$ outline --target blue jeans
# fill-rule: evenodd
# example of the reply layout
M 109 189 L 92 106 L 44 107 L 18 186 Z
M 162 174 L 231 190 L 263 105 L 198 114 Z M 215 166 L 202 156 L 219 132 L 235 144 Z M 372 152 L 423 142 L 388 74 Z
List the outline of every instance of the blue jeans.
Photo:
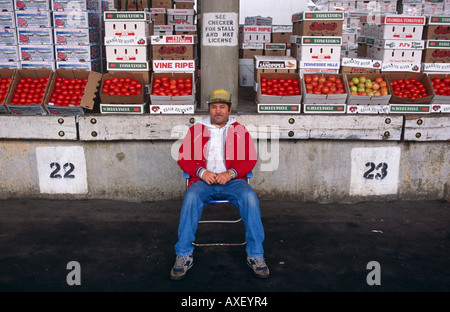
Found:
M 187 189 L 181 210 L 178 232 L 178 241 L 175 246 L 176 255 L 188 255 L 192 253 L 194 248 L 192 243 L 195 239 L 195 235 L 199 221 L 201 217 L 203 209 L 210 200 L 229 200 L 239 211 L 246 230 L 245 238 L 247 243 L 246 248 L 247 255 L 251 257 L 263 256 L 263 250 L 262 243 L 264 239 L 264 230 L 262 225 L 258 198 L 252 187 L 248 184 L 246 180 L 236 179 L 228 182 L 224 185 L 217 184 L 209 185 L 202 180 L 195 182 Z

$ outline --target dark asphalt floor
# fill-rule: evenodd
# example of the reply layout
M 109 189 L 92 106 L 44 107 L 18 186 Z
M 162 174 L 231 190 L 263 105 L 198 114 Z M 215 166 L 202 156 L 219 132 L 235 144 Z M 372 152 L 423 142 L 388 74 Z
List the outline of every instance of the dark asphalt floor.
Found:
M 263 280 L 255 278 L 245 262 L 245 247 L 197 247 L 194 252 L 194 265 L 183 281 L 170 281 L 169 273 L 175 259 L 174 249 L 181 200 L 142 203 L 105 200 L 75 200 L 12 199 L 0 201 L 0 292 L 177 292 L 181 293 L 216 292 L 249 293 L 346 292 L 450 292 L 450 205 L 448 201 L 417 201 L 365 202 L 353 204 L 324 204 L 287 201 L 260 201 L 266 237 L 264 244 L 266 261 L 271 271 L 270 279 Z M 241 241 L 245 232 L 241 224 L 225 227 L 214 225 L 199 225 L 198 239 Z M 204 217 L 237 216 L 238 212 L 233 206 L 205 208 Z M 80 277 L 80 285 L 68 285 L 67 277 L 73 282 Z M 371 281 L 379 280 L 380 285 L 368 285 L 368 275 Z M 70 261 L 76 261 L 79 267 L 67 266 Z M 367 266 L 373 260 L 379 267 Z

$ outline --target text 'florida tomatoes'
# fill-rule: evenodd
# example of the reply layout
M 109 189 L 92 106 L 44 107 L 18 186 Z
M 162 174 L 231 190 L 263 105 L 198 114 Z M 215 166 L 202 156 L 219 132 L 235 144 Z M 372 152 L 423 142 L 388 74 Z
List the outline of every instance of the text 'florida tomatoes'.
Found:
M 260 87 L 261 89 L 261 94 L 267 95 L 278 96 L 291 96 L 300 95 L 300 89 L 299 80 L 295 79 L 287 78 L 289 79 L 283 78 L 274 78 L 270 79 L 265 77 L 261 77 Z
M 34 78 L 28 77 L 22 77 L 17 84 L 16 89 L 13 95 L 13 100 L 12 98 L 11 104 L 18 105 L 22 105 L 39 104 L 42 102 L 45 92 L 49 77 Z
M 325 76 L 311 75 L 305 75 L 304 78 L 306 93 L 311 94 L 321 95 L 338 94 L 345 94 L 344 85 L 342 80 L 331 74 L 327 79 Z
M 160 78 L 156 78 L 153 80 L 152 91 L 151 95 L 162 96 L 186 96 L 192 94 L 192 79 L 188 77 L 186 78 L 170 78 L 167 76 L 161 76 Z
M 69 78 L 57 77 L 55 83 L 55 88 L 48 103 L 58 106 L 76 106 L 80 105 L 88 79 L 88 78 L 80 79 L 82 78 Z

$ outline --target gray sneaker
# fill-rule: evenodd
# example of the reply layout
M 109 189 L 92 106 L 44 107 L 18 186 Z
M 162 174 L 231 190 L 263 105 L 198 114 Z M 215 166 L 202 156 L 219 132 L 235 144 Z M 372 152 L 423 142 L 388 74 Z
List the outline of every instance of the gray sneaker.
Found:
M 192 267 L 193 263 L 193 256 L 192 254 L 184 256 L 182 255 L 177 255 L 175 263 L 170 273 L 170 278 L 173 280 L 179 280 L 184 278 L 188 270 Z
M 248 257 L 247 255 L 247 263 L 257 277 L 262 278 L 268 278 L 270 274 L 269 269 L 265 262 L 264 257 Z

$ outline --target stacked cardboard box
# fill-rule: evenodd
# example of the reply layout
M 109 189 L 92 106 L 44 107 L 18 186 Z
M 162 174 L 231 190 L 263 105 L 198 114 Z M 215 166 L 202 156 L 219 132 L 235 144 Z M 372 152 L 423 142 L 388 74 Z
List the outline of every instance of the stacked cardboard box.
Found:
M 424 48 L 422 37 L 423 29 L 425 22 L 425 17 L 421 16 L 387 15 L 382 16 L 371 16 L 373 22 L 368 24 L 369 26 L 366 38 L 367 48 L 367 57 L 371 59 L 382 60 L 382 66 L 381 71 L 386 72 L 399 71 L 420 72 L 423 48 Z
M 150 55 L 150 42 L 149 29 L 151 24 L 150 13 L 146 11 L 106 11 L 103 15 L 105 27 L 105 35 L 104 39 L 106 55 L 106 68 L 109 73 L 118 77 L 123 74 L 128 74 L 134 77 L 138 77 L 138 81 L 142 82 L 147 87 L 142 98 L 137 98 L 132 101 L 128 101 L 128 99 L 122 99 L 122 103 L 116 103 L 120 99 L 103 97 L 100 109 L 102 113 L 118 112 L 112 106 L 123 104 L 135 105 L 137 110 L 122 110 L 121 113 L 133 113 L 137 112 L 142 113 L 146 110 L 148 99 L 148 88 L 151 70 L 151 65 L 148 60 Z
M 427 18 L 427 23 L 423 34 L 423 38 L 426 43 L 425 49 L 423 55 L 422 64 L 424 72 L 450 72 L 450 18 L 446 16 L 431 16 Z
M 16 21 L 16 25 L 18 48 L 18 53 L 21 63 L 21 67 L 26 68 L 43 68 L 55 69 L 55 63 L 53 33 L 51 13 L 51 0 L 39 2 L 29 1 L 15 1 L 15 11 L 14 18 Z
M 150 114 L 194 114 L 197 105 L 196 96 L 196 90 L 198 63 L 198 42 L 196 14 L 193 0 L 179 0 L 169 1 L 159 0 L 157 1 L 152 1 L 152 19 L 155 24 L 153 34 L 150 39 L 151 45 L 152 72 L 150 82 Z M 177 82 L 177 87 L 181 88 L 173 93 L 159 92 L 156 87 L 161 87 L 166 82 L 165 79 Z M 186 82 L 189 87 L 189 92 L 185 86 Z M 164 80 L 161 84 L 161 79 Z
M 344 11 L 305 11 L 292 15 L 293 31 L 293 36 L 291 36 L 291 56 L 297 59 L 299 65 L 300 73 L 317 72 L 334 73 L 338 73 L 340 66 L 340 57 L 342 42 L 344 15 Z
M 56 62 L 56 68 L 77 69 L 83 69 L 101 72 L 102 39 L 100 30 L 101 28 L 101 20 L 100 16 L 101 8 L 99 0 L 54 0 L 52 3 L 52 10 L 54 33 L 54 54 Z
M 20 68 L 20 63 L 18 51 L 18 46 L 16 28 L 15 18 L 14 7 L 12 0 L 0 0 L 0 68 Z
M 271 40 L 271 33 L 272 29 L 270 17 L 263 18 L 263 17 L 258 16 L 256 17 L 245 17 L 246 25 L 241 25 L 239 28 L 239 85 L 241 86 L 250 87 L 255 85 L 254 74 L 254 66 L 253 57 L 256 55 L 265 55 L 265 44 L 270 44 Z
M 398 8 L 400 14 L 410 15 L 417 16 L 444 15 L 446 0 L 400 0 Z

